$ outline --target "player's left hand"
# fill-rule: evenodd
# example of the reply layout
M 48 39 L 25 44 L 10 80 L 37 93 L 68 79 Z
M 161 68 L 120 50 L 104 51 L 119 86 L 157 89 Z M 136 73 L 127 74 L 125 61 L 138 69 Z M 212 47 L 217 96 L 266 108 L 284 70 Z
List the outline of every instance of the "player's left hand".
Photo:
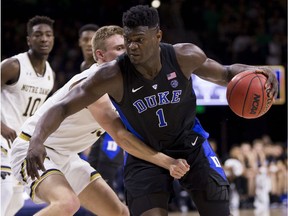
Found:
M 273 98 L 277 96 L 278 92 L 278 81 L 274 72 L 273 73 L 273 69 L 269 67 L 264 66 L 256 69 L 256 72 L 259 72 L 263 74 L 267 77 L 267 82 L 265 83 L 265 87 L 267 95 L 269 98 Z

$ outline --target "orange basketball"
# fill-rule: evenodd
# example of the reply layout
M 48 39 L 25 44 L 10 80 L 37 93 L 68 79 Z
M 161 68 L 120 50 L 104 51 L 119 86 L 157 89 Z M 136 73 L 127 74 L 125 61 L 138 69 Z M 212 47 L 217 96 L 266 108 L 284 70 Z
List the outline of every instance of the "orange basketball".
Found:
M 273 99 L 268 97 L 264 86 L 266 82 L 267 78 L 262 73 L 253 71 L 245 71 L 234 76 L 232 80 L 228 83 L 226 95 L 229 106 L 234 113 L 241 117 L 248 119 L 252 119 L 257 118 L 265 114 L 269 110 L 273 103 Z

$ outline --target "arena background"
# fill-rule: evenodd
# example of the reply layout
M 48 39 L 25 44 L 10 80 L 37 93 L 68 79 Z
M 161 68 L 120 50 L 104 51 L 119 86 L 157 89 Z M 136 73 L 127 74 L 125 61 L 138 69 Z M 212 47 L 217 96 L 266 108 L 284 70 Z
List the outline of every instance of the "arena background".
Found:
M 286 78 L 287 76 L 287 1 L 283 0 L 191 0 L 161 0 L 161 5 L 158 9 L 160 15 L 161 25 L 164 34 L 163 42 L 175 43 L 180 42 L 189 42 L 194 43 L 204 50 L 208 56 L 224 64 L 229 64 L 238 62 L 255 65 L 284 65 Z M 152 1 L 138 0 L 119 1 L 115 0 L 56 0 L 1 0 L 1 60 L 27 50 L 26 37 L 26 22 L 35 15 L 46 15 L 55 20 L 55 45 L 49 59 L 57 75 L 57 88 L 61 87 L 66 81 L 79 71 L 79 67 L 82 60 L 81 50 L 78 46 L 78 30 L 83 24 L 95 23 L 100 26 L 111 24 L 121 25 L 122 13 L 131 6 L 139 4 L 150 4 Z M 287 101 L 281 105 L 273 105 L 269 112 L 260 118 L 252 120 L 243 119 L 237 116 L 226 106 L 198 106 L 198 116 L 206 130 L 210 133 L 210 137 L 216 140 L 218 144 L 218 152 L 220 156 L 226 153 L 233 144 L 238 144 L 243 141 L 250 141 L 264 135 L 269 135 L 273 141 L 287 144 Z

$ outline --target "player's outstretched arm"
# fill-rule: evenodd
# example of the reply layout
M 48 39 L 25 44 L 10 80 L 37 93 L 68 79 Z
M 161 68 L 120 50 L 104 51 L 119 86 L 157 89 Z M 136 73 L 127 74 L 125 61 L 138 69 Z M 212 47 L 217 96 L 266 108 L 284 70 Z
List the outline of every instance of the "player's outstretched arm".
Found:
M 105 95 L 92 105 L 91 104 L 88 108 L 96 120 L 112 137 L 119 146 L 127 152 L 132 155 L 141 159 L 149 162 L 169 170 L 171 176 L 177 179 L 179 179 L 184 176 L 189 169 L 190 168 L 186 160 L 182 159 L 175 159 L 153 149 L 145 144 L 131 133 L 126 130 L 119 117 L 117 113 L 112 108 L 111 103 L 107 95 Z
M 203 79 L 214 83 L 223 86 L 227 86 L 228 82 L 237 74 L 243 72 L 247 70 L 257 71 L 262 73 L 268 78 L 265 86 L 268 97 L 272 97 L 277 95 L 278 89 L 278 82 L 276 77 L 271 68 L 266 66 L 254 66 L 242 64 L 234 64 L 227 66 L 225 66 L 212 59 L 208 58 L 204 52 L 197 46 L 193 44 L 189 43 L 182 43 L 174 45 L 175 52 L 178 62 L 184 74 L 189 79 L 192 73 L 198 76 Z
M 226 66 L 222 65 L 215 61 L 211 59 L 207 58 L 205 62 L 198 68 L 197 68 L 193 73 L 205 80 L 209 81 L 222 86 L 227 86 L 227 85 L 232 78 L 237 74 L 248 70 L 260 72 L 262 73 L 268 78 L 266 83 L 265 86 L 267 94 L 268 97 L 272 97 L 277 95 L 278 89 L 278 82 L 276 76 L 271 68 L 267 66 L 254 66 L 242 64 L 234 64 Z

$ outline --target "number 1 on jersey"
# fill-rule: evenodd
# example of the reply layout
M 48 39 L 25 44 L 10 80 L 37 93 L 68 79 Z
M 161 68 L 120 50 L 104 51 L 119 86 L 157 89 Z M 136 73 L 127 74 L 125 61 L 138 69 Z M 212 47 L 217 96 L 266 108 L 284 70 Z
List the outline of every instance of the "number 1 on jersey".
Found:
M 159 123 L 158 124 L 159 127 L 166 127 L 167 125 L 167 123 L 165 119 L 164 113 L 162 107 L 160 110 L 159 108 L 156 112 L 156 114 L 158 118 Z

